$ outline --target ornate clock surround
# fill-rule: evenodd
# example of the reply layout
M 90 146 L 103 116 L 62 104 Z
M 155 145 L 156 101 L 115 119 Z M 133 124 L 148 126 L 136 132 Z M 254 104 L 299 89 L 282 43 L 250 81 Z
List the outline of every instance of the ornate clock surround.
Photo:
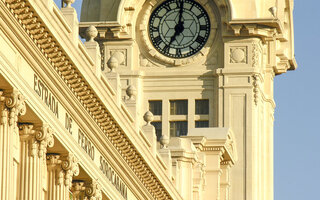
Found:
M 168 57 L 160 53 L 153 45 L 149 36 L 149 20 L 152 12 L 161 4 L 166 0 L 150 0 L 145 3 L 142 9 L 137 23 L 138 25 L 138 29 L 137 36 L 146 49 L 140 52 L 147 58 L 154 58 L 157 60 L 166 64 L 177 66 L 186 65 L 193 63 L 206 57 L 209 52 L 209 48 L 213 45 L 216 35 L 218 26 L 217 17 L 214 11 L 213 5 L 208 2 L 208 0 L 201 0 L 195 1 L 203 7 L 207 13 L 210 19 L 210 34 L 206 43 L 200 51 L 193 55 L 189 57 L 183 58 L 174 58 Z

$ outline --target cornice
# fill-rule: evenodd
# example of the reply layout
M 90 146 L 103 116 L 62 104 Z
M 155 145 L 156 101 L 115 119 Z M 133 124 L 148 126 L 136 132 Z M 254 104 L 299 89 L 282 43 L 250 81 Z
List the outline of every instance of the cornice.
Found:
M 33 41 L 51 65 L 53 70 L 59 75 L 88 113 L 104 133 L 115 148 L 142 183 L 148 190 L 151 195 L 156 199 L 173 199 L 146 162 L 119 125 L 110 113 L 106 106 L 94 91 L 88 82 L 77 68 L 74 63 L 51 32 L 43 21 L 38 15 L 28 0 L 2 0 L 15 18 Z

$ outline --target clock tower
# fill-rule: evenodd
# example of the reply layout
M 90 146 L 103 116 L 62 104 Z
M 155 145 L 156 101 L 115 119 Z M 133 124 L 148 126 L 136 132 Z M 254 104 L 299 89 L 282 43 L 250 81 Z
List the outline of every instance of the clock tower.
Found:
M 167 146 L 171 150 L 172 166 L 172 180 L 183 199 L 202 199 L 263 200 L 273 199 L 273 126 L 275 103 L 273 97 L 274 76 L 296 68 L 293 41 L 293 0 L 273 0 L 269 1 L 249 0 L 242 2 L 234 0 L 102 0 L 83 0 L 81 15 L 80 34 L 85 38 L 87 30 L 96 29 L 98 34 L 95 39 L 100 45 L 102 80 L 108 80 L 118 99 L 121 99 L 133 121 L 137 132 L 144 126 L 143 116 L 153 118 L 151 124 L 155 127 L 158 149 Z M 221 133 L 227 129 L 232 133 L 227 137 L 232 141 L 233 157 L 226 162 L 226 157 L 222 155 L 218 169 L 213 168 L 214 163 L 203 144 L 213 138 L 212 144 L 218 144 Z M 178 153 L 177 148 L 182 148 L 181 152 L 186 152 L 186 140 L 191 141 L 190 151 L 196 151 L 194 161 L 187 162 L 185 158 Z M 219 181 L 212 183 L 211 174 L 215 174 L 220 177 Z M 183 186 L 188 177 L 192 179 L 190 188 Z M 197 173 L 195 169 L 199 169 L 201 183 L 197 183 Z M 197 168 L 197 163 L 202 163 L 201 167 Z

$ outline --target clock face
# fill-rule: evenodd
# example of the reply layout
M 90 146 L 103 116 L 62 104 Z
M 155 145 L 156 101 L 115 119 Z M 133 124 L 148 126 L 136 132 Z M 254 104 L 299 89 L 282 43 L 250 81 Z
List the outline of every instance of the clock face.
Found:
M 166 56 L 174 58 L 183 58 L 191 56 L 198 52 L 205 44 L 209 36 L 210 30 L 210 23 L 208 15 L 202 6 L 198 3 L 192 0 L 166 0 L 152 12 L 149 22 L 149 34 L 153 45 L 158 51 Z

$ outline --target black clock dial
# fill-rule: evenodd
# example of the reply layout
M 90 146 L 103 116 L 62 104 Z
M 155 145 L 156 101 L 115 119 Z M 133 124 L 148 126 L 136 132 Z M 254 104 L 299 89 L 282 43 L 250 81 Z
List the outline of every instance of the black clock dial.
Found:
M 183 58 L 191 56 L 198 52 L 205 44 L 208 39 L 210 32 L 210 23 L 208 15 L 202 6 L 194 0 L 167 0 L 157 7 L 152 13 L 149 22 L 149 33 L 153 46 L 161 53 L 169 57 L 176 58 Z

